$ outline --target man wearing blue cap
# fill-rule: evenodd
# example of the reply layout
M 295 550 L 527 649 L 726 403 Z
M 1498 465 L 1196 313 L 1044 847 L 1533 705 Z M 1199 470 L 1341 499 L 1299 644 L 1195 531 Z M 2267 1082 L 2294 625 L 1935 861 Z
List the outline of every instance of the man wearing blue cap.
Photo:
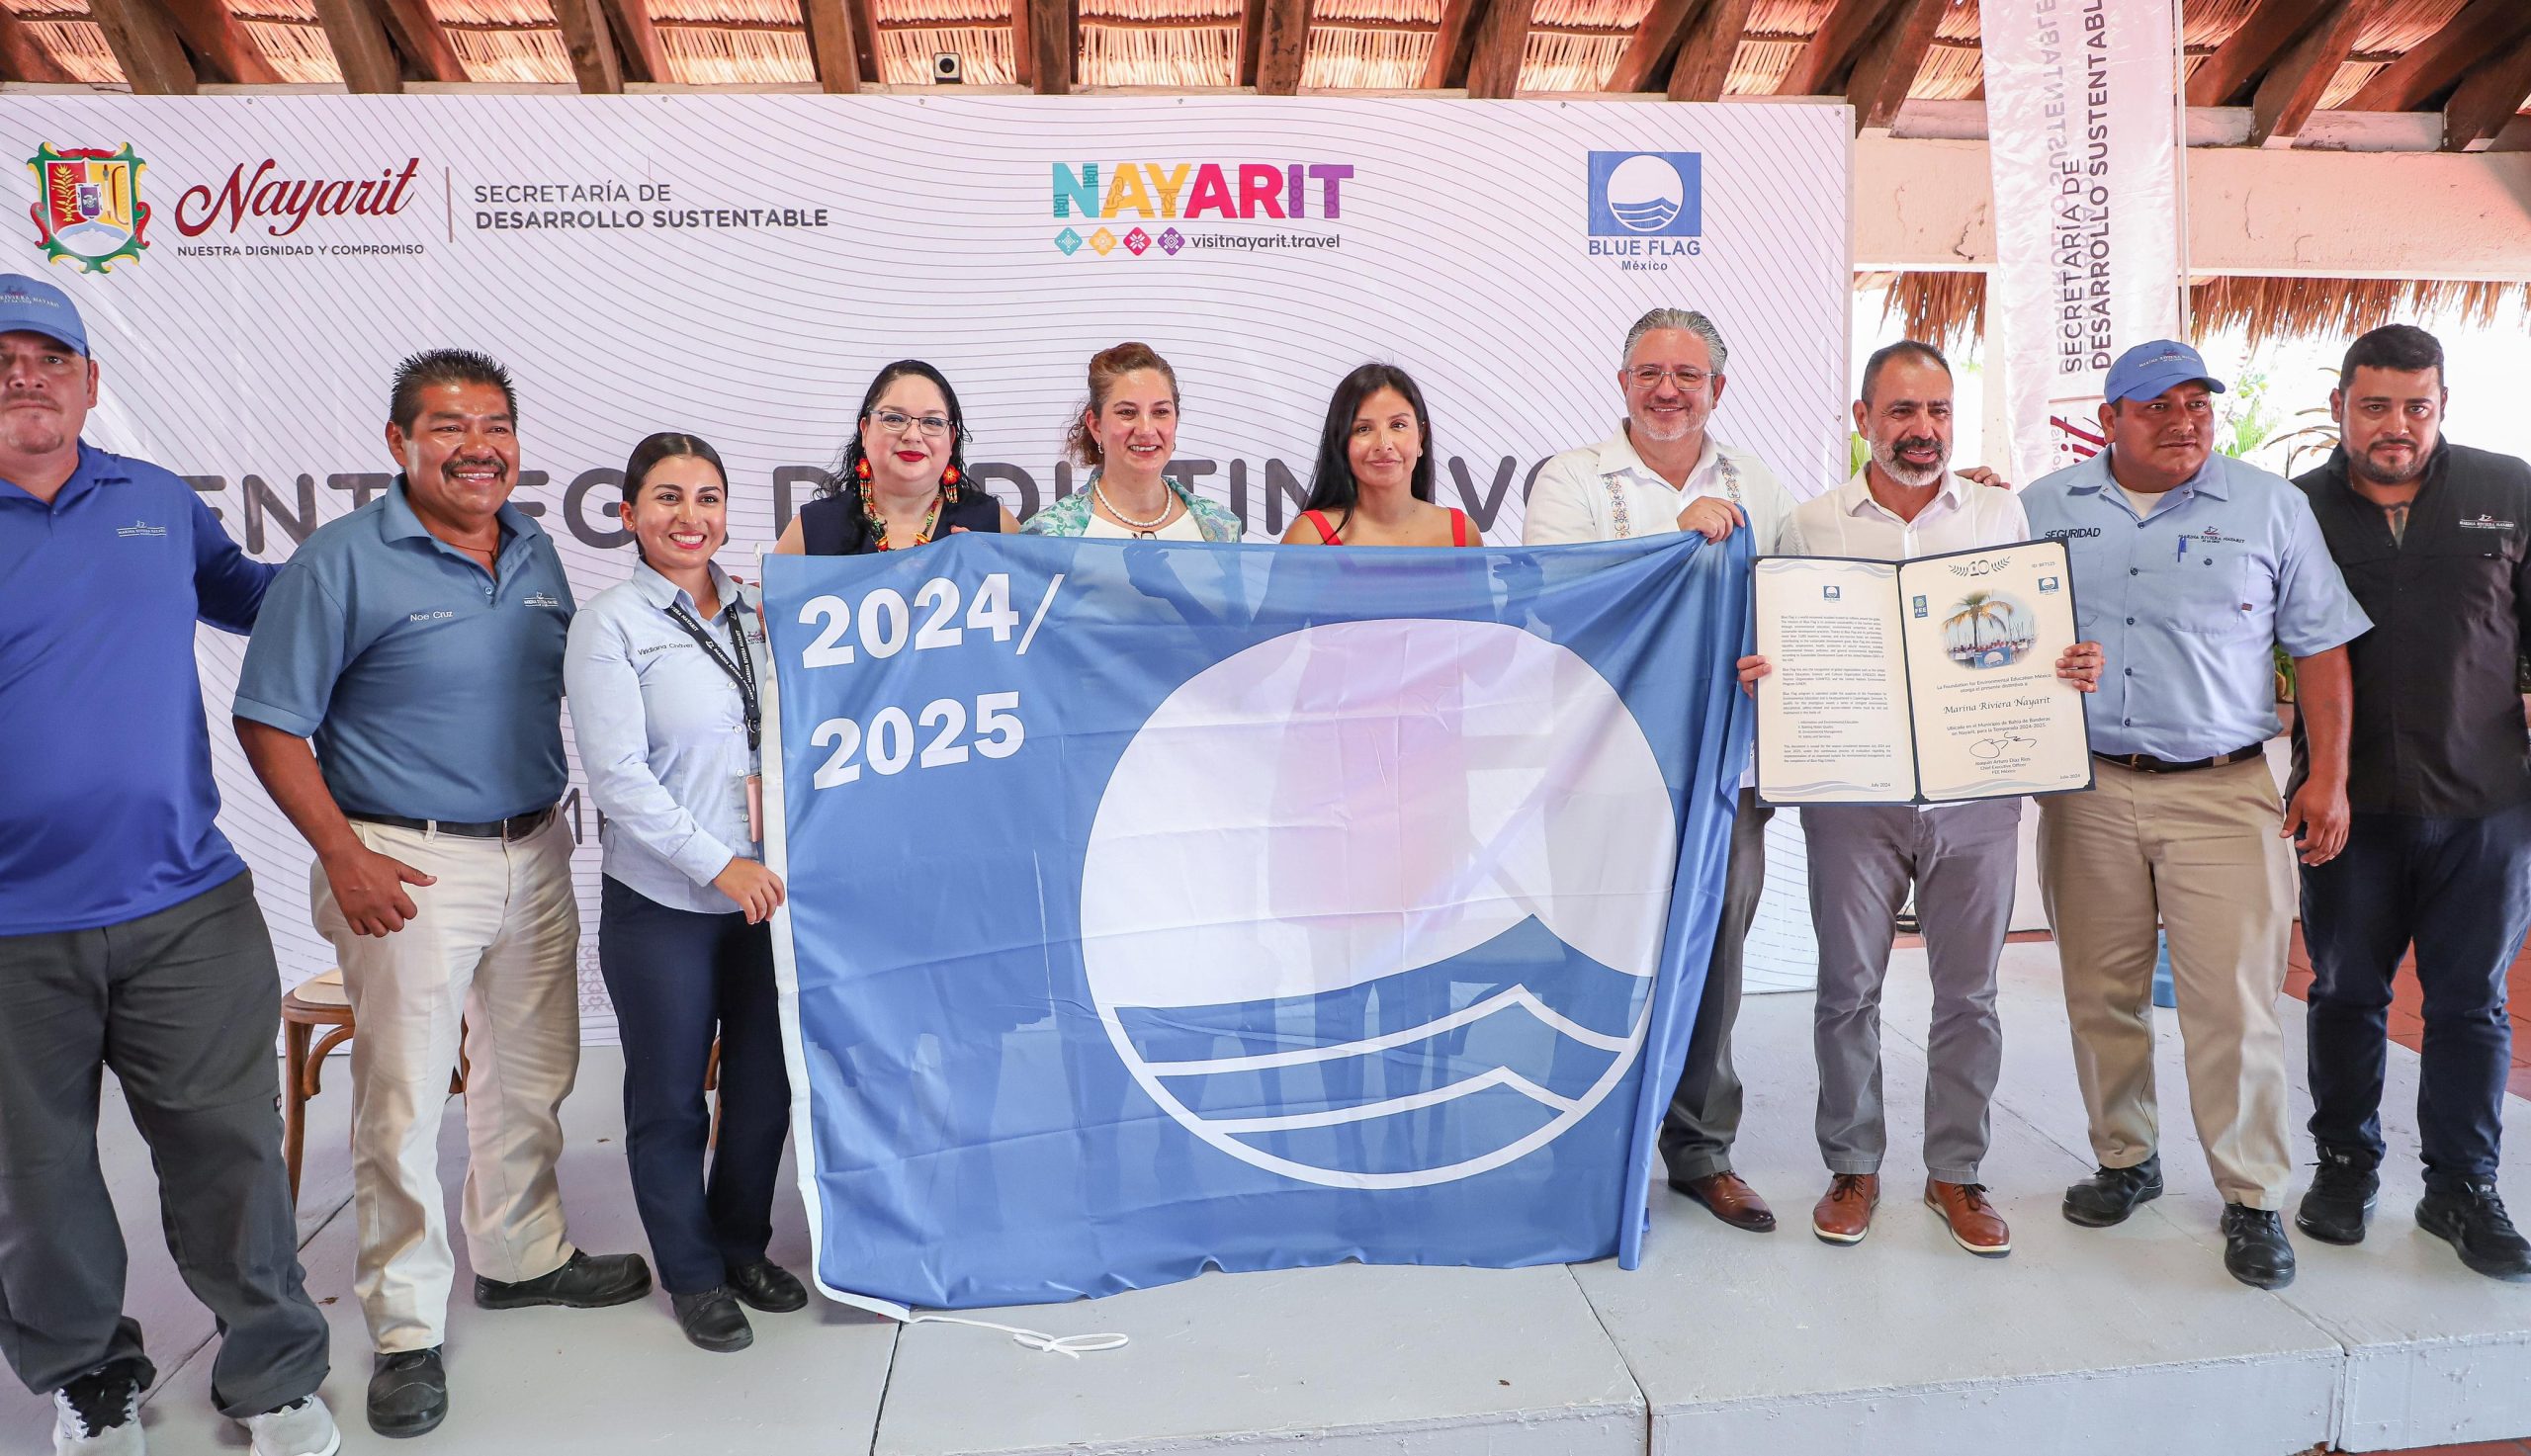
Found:
M 2282 477 L 2212 453 L 2216 381 L 2189 345 L 2159 339 L 2128 350 L 2112 365 L 2099 417 L 2109 445 L 2102 453 L 2033 483 L 2024 500 L 2034 530 L 2068 547 L 2082 638 L 2105 644 L 2107 668 L 2085 710 L 2098 772 L 2094 791 L 2042 800 L 2039 841 L 2042 892 L 2057 940 L 2078 1074 L 2100 1169 L 2065 1193 L 2064 1217 L 2088 1228 L 2114 1225 L 2162 1191 L 2152 1071 L 2152 987 L 2157 920 L 2169 938 L 2194 1119 L 2225 1205 L 2226 1268 L 2244 1283 L 2271 1289 L 2292 1282 L 2296 1261 L 2280 1221 L 2291 1174 L 2282 1026 L 2277 1013 L 2293 920 L 2292 869 L 2279 840 L 2298 840 L 2302 862 L 2317 866 L 2337 854 L 2348 833 L 2349 642 L 2372 625 L 2344 584 L 2303 493 Z M 2278 644 L 2295 660 L 2310 773 L 2282 806 L 2262 745 L 2278 733 L 2273 657 Z
M 194 653 L 195 622 L 241 634 L 252 626 L 274 568 L 247 559 L 187 483 L 165 470 L 81 443 L 100 379 L 79 314 L 62 291 L 33 278 L 0 275 L 0 735 L 15 763 L 0 785 L 0 1348 L 31 1391 L 54 1395 L 56 1454 L 139 1456 L 138 1398 L 155 1377 L 137 1323 L 123 1315 L 126 1251 L 95 1145 L 103 1071 L 112 1069 L 158 1173 L 168 1244 L 186 1284 L 218 1319 L 224 1335 L 212 1372 L 215 1401 L 249 1428 L 254 1456 L 326 1456 L 340 1440 L 317 1391 L 328 1370 L 328 1326 L 305 1291 L 275 1105 L 279 972 L 246 867 L 221 835 Z

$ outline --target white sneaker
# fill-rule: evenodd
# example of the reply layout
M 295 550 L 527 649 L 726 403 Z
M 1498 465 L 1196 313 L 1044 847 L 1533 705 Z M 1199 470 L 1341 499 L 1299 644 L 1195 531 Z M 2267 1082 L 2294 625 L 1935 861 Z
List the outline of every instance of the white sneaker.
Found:
M 341 1450 L 341 1436 L 321 1398 L 311 1395 L 298 1403 L 263 1414 L 245 1417 L 241 1422 L 251 1434 L 253 1456 L 334 1456 Z
M 144 1456 L 145 1445 L 138 1416 L 140 1388 L 126 1366 L 115 1366 L 84 1376 L 54 1394 L 56 1420 L 53 1442 L 54 1456 Z

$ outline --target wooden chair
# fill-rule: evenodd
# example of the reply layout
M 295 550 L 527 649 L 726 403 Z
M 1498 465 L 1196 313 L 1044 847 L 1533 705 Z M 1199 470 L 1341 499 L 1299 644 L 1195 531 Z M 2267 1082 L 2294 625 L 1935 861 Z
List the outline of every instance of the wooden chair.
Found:
M 281 1002 L 286 1054 L 286 1084 L 284 1090 L 284 1149 L 290 1191 L 295 1207 L 300 1189 L 304 1152 L 305 1103 L 320 1092 L 324 1058 L 355 1034 L 354 1018 L 343 985 L 343 973 L 336 967 L 286 992 Z M 713 1094 L 710 1141 L 716 1144 L 721 1111 L 717 1094 L 720 1048 L 716 1039 L 710 1053 L 705 1081 L 705 1092 Z M 462 1095 L 465 1090 L 464 1027 L 461 1021 L 459 1066 L 451 1077 L 450 1094 Z

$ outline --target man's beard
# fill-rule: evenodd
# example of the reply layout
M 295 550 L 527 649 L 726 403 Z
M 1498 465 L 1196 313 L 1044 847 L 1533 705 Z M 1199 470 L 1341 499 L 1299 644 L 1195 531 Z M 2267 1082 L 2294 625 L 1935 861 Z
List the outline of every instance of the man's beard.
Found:
M 2353 458 L 2354 471 L 2372 484 L 2383 486 L 2399 486 L 2413 482 L 2423 473 L 2428 464 L 2429 453 L 2411 446 L 2410 463 L 2404 471 L 2392 471 L 2376 464 L 2369 449 L 2364 455 Z
M 1875 442 L 1872 447 L 1873 460 L 1885 473 L 1900 484 L 1912 488 L 1919 488 L 1940 482 L 1947 471 L 1948 452 L 1936 441 L 1918 437 L 1887 442 Z M 1939 455 L 1933 465 L 1922 467 L 1908 464 L 1899 457 L 1898 450 L 1932 443 Z
M 1683 439 L 1696 429 L 1696 420 L 1690 411 L 1683 410 L 1657 417 L 1648 411 L 1637 414 L 1632 421 L 1634 428 L 1647 438 L 1664 443 Z

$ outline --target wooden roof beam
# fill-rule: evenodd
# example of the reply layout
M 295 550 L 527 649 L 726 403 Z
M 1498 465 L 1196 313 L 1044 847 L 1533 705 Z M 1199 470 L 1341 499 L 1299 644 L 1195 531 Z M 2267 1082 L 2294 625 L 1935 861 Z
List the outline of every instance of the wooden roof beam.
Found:
M 1254 84 L 1261 95 L 1288 96 L 1297 94 L 1305 65 L 1309 37 L 1309 0 L 1264 0 L 1252 8 L 1256 18 Z M 1244 36 L 1243 50 L 1250 48 Z
M 426 0 L 363 0 L 385 28 L 395 51 L 401 55 L 404 73 L 418 78 L 441 82 L 463 82 L 470 78 Z
M 1830 94 L 1865 41 L 1904 0 L 1837 0 L 1776 90 L 1780 96 L 1808 96 Z
M 601 0 L 614 40 L 625 80 L 667 84 L 675 79 L 645 0 Z
M 2516 0 L 2472 0 L 2442 29 L 2371 77 L 2364 86 L 2341 106 L 2344 110 L 2404 111 L 2417 109 L 2462 77 L 2464 72 L 2531 29 L 2531 8 Z
M 2302 36 L 2318 16 L 2318 9 L 2309 0 L 2259 0 L 2252 12 L 2190 75 L 2185 90 L 2189 107 L 2220 107 L 2235 103 L 2294 40 Z
M 1604 89 L 1611 92 L 1635 92 L 1650 89 L 1654 79 L 1674 56 L 1689 21 L 1711 0 L 1655 0 L 1634 32 Z
M 390 40 L 384 15 L 370 0 L 311 0 L 349 92 L 358 93 L 396 93 L 402 89 L 403 67 L 395 45 Z
M 206 79 L 246 84 L 279 84 L 285 79 L 253 40 L 252 36 L 222 0 L 163 0 L 164 9 Z
M 1687 102 L 1718 102 L 1724 93 L 1734 55 L 1747 27 L 1753 0 L 1709 0 L 1683 32 L 1677 56 L 1668 78 L 1666 93 L 1669 100 Z
M 45 83 L 73 83 L 77 78 L 59 62 L 42 40 L 7 5 L 0 5 L 0 77 L 12 81 Z
M 2531 35 L 2526 35 L 2510 51 L 2494 57 L 2469 72 L 2445 107 L 2443 151 L 2474 152 L 2487 149 L 2531 96 Z
M 1033 88 L 1038 94 L 1053 95 L 1068 94 L 1075 83 L 1080 48 L 1079 32 L 1075 17 L 1078 0 L 1028 0 L 1030 31 L 1025 40 L 1030 54 L 1029 71 Z
M 2310 26 L 2279 57 L 2262 78 L 2252 98 L 2251 145 L 2264 147 L 2291 146 L 2340 67 L 2347 60 L 2356 38 L 2372 10 L 2376 0 L 2321 0 Z
M 802 8 L 814 69 L 824 91 L 829 94 L 852 94 L 859 90 L 861 74 L 850 12 L 869 0 L 802 0 Z
M 1845 91 L 1855 113 L 1857 128 L 1888 128 L 1908 98 L 1915 79 L 1931 47 L 1950 0 L 1903 0 L 1866 43 L 1856 60 Z
M 134 94 L 193 94 L 199 87 L 192 61 L 168 15 L 152 0 L 91 0 L 90 11 Z
M 1474 36 L 1488 7 L 1489 0 L 1442 0 L 1440 21 L 1420 86 L 1428 90 L 1464 86 Z
M 1516 95 L 1527 42 L 1534 0 L 1491 0 L 1484 16 L 1475 28 L 1464 80 L 1469 99 L 1509 99 Z
M 620 94 L 623 90 L 624 75 L 601 0 L 551 0 L 577 86 L 583 93 Z

